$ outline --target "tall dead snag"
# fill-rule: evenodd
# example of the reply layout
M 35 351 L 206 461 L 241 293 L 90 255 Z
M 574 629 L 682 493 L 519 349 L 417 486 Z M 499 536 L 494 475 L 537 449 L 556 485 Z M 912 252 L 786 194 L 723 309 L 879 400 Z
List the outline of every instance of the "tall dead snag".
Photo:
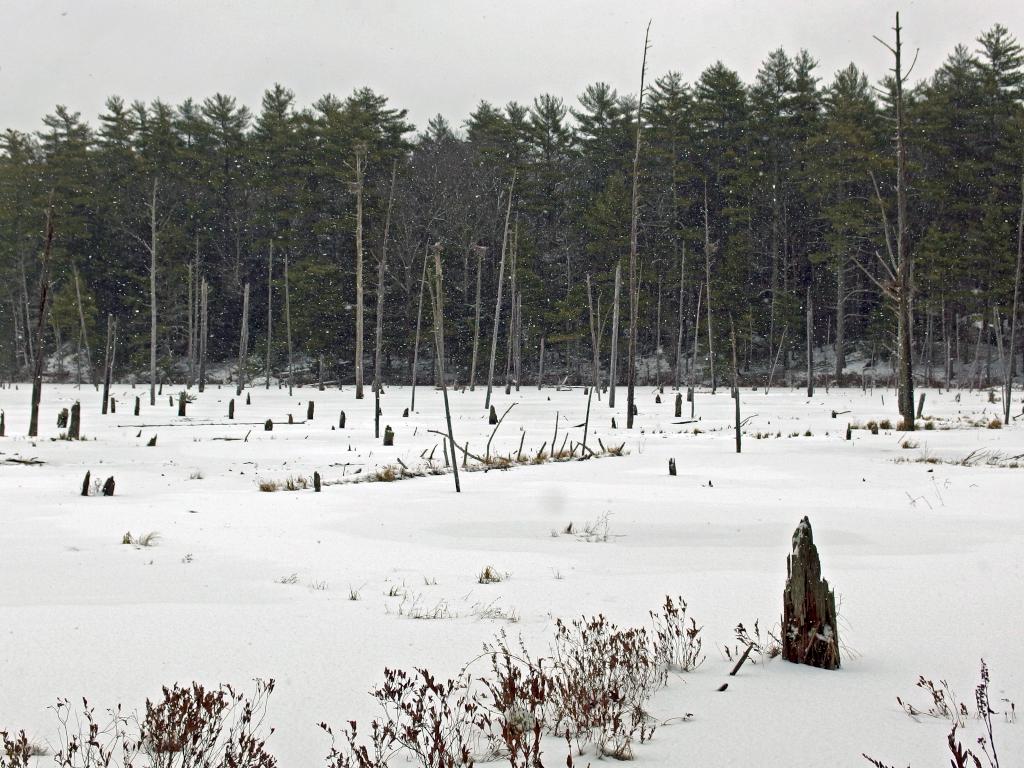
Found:
M 290 300 L 288 271 L 289 261 L 288 252 L 286 248 L 284 263 L 285 312 L 287 353 L 288 375 L 289 396 L 293 395 L 293 353 L 290 318 Z
M 240 335 L 238 369 L 237 386 L 236 395 L 240 395 L 245 386 L 248 339 L 248 320 L 249 298 L 249 283 L 245 283 L 243 290 L 243 305 Z
M 355 148 L 355 166 L 356 180 L 353 185 L 356 198 L 356 280 L 355 377 L 355 393 L 356 399 L 363 399 L 363 316 L 364 312 L 363 297 L 363 223 L 362 219 L 363 197 L 363 164 L 368 146 L 363 142 L 358 142 Z
M 738 382 L 737 348 L 735 327 L 731 315 L 730 318 L 730 332 L 732 351 L 733 383 L 733 393 L 735 413 L 735 444 L 737 453 L 741 453 L 741 416 L 740 393 Z
M 148 206 L 150 218 L 150 242 L 148 247 L 150 254 L 150 309 L 151 313 L 150 344 L 150 402 L 151 406 L 155 405 L 156 391 L 157 306 L 156 291 L 157 259 L 158 231 L 156 213 L 157 209 L 158 179 L 154 177 L 152 188 L 151 199 Z
M 205 391 L 206 365 L 207 344 L 208 336 L 208 285 L 204 278 L 200 285 L 200 310 L 199 363 L 198 386 L 200 392 Z
M 197 361 L 199 346 L 198 338 L 199 334 L 201 298 L 201 276 L 199 242 L 198 231 L 195 236 L 195 257 L 189 271 L 190 280 L 189 287 L 189 339 L 188 346 L 189 370 L 188 387 L 195 385 Z
M 1012 388 L 1012 381 L 1015 370 L 1014 364 L 1016 352 L 1017 321 L 1019 310 L 1019 297 L 1022 263 L 1024 259 L 1024 173 L 1022 173 L 1021 184 L 1021 204 L 1018 225 L 1018 231 L 1017 250 L 1012 309 L 1011 308 L 1009 348 L 1005 361 L 1003 405 L 1004 409 L 1004 423 L 1009 425 L 1010 419 Z
M 912 324 L 913 264 L 909 246 L 909 230 L 907 219 L 905 122 L 903 88 L 909 78 L 913 63 L 905 75 L 902 68 L 902 53 L 901 28 L 897 12 L 894 47 L 877 37 L 874 37 L 894 55 L 893 79 L 896 132 L 895 136 L 897 168 L 896 190 L 897 204 L 895 247 L 893 245 L 888 218 L 878 185 L 872 173 L 876 196 L 880 205 L 888 258 L 877 257 L 885 273 L 885 279 L 880 281 L 861 265 L 857 263 L 894 306 L 897 314 L 898 392 L 899 411 L 903 419 L 902 429 L 914 431 L 913 367 L 911 338 Z
M 108 314 L 107 323 L 107 336 L 104 361 L 103 400 L 101 410 L 101 415 L 106 415 L 108 412 L 109 397 L 112 377 L 115 338 L 116 332 L 116 320 L 112 315 Z
M 617 361 L 619 326 L 619 300 L 621 289 L 621 265 L 616 263 L 614 286 L 610 355 L 609 386 L 609 395 L 608 400 L 610 408 L 615 408 L 615 395 L 617 379 Z
M 717 246 L 711 241 L 709 221 L 707 180 L 704 180 L 704 207 L 703 212 L 705 236 L 704 246 L 705 256 L 705 278 L 707 314 L 708 354 L 710 377 L 710 384 L 713 395 L 717 391 L 717 382 L 715 371 L 715 365 L 713 335 L 711 281 L 711 258 Z
M 476 254 L 477 260 L 476 288 L 474 318 L 474 330 L 470 371 L 469 386 L 470 391 L 475 391 L 476 375 L 476 370 L 478 355 L 481 313 L 481 295 L 483 258 L 487 251 L 486 247 L 479 245 L 474 245 L 472 249 Z
M 385 272 L 390 223 L 394 201 L 395 183 L 397 168 L 397 162 L 393 162 L 388 202 L 386 212 L 380 258 L 378 263 L 377 278 L 377 301 L 375 321 L 375 349 L 373 389 L 378 392 L 382 384 L 382 352 L 383 322 L 385 291 Z
M 73 274 L 75 286 L 76 302 L 80 323 L 80 327 L 78 343 L 78 384 L 81 385 L 81 357 L 84 348 L 85 355 L 86 369 L 88 375 L 90 384 L 95 384 L 95 375 L 93 370 L 81 294 L 79 277 L 77 266 L 73 265 Z
M 271 240 L 269 245 L 268 264 L 267 287 L 267 336 L 266 353 L 265 376 L 265 389 L 269 389 L 270 384 L 271 370 L 272 332 L 272 286 L 273 264 L 273 240 Z
M 511 394 L 511 382 L 513 366 L 513 352 L 517 321 L 517 269 L 518 215 L 513 230 L 512 244 L 510 250 L 509 303 L 509 320 L 506 331 L 506 356 L 505 395 Z
M 494 370 L 500 321 L 502 295 L 511 210 L 515 185 L 518 171 L 514 171 L 508 194 L 498 278 L 495 311 L 493 322 L 491 350 L 490 354 L 488 380 L 485 401 L 485 410 L 489 408 L 493 385 Z
M 44 332 L 48 313 L 50 285 L 49 276 L 49 262 L 54 234 L 53 225 L 53 206 L 51 193 L 46 219 L 44 247 L 41 259 L 38 312 L 35 332 L 35 353 L 33 369 L 33 381 L 31 399 L 31 410 L 28 437 L 35 437 L 38 433 L 39 408 L 41 399 L 42 380 L 45 357 L 43 350 Z
M 813 328 L 814 320 L 811 287 L 812 286 L 808 285 L 806 296 L 806 345 L 807 349 L 806 353 L 807 357 L 807 397 L 810 398 L 814 396 L 814 373 Z
M 426 284 L 427 274 L 427 266 L 429 258 L 429 254 L 425 252 L 421 278 L 418 303 L 417 320 L 414 343 L 411 373 L 411 394 L 410 411 L 415 411 L 415 397 L 417 380 L 418 354 L 420 343 L 424 288 Z
M 822 579 L 819 555 L 813 540 L 811 525 L 805 515 L 792 537 L 792 552 L 787 559 L 787 581 L 784 592 L 784 607 L 782 631 L 783 655 L 790 662 L 828 669 L 837 669 L 840 665 L 838 628 L 834 594 L 827 581 Z
M 676 349 L 674 379 L 674 386 L 677 390 L 681 384 L 683 360 L 684 320 L 685 285 L 685 271 L 686 249 L 685 242 L 681 248 L 679 289 L 678 308 L 678 331 Z
M 440 379 L 444 402 L 448 437 L 451 450 L 453 474 L 456 492 L 460 492 L 460 483 L 458 469 L 458 463 L 455 459 L 456 455 L 456 444 L 454 439 L 445 373 L 445 364 L 444 344 L 443 289 L 442 270 L 440 256 L 441 247 L 439 243 L 432 246 L 433 254 L 434 274 L 430 289 L 432 304 L 436 355 L 441 373 Z
M 629 291 L 630 323 L 628 349 L 627 386 L 627 429 L 632 429 L 634 416 L 634 399 L 638 329 L 638 302 L 639 290 L 637 269 L 638 233 L 639 212 L 638 207 L 639 185 L 639 168 L 642 127 L 642 110 L 645 85 L 646 61 L 649 48 L 650 21 L 646 29 L 636 119 L 636 134 L 632 173 L 631 214 L 629 267 Z
M 601 379 L 600 378 L 600 347 L 598 331 L 598 320 L 595 316 L 592 292 L 592 284 L 589 272 L 586 276 L 589 324 L 591 337 L 592 355 L 592 380 L 593 388 L 600 390 Z

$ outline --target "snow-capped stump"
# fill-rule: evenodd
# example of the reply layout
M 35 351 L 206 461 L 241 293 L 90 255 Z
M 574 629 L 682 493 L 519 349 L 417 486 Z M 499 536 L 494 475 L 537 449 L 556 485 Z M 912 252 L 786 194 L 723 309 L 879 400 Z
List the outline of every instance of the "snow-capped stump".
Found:
M 840 665 L 840 657 L 834 593 L 827 581 L 821 577 L 821 564 L 809 521 L 805 515 L 793 535 L 791 555 L 787 559 L 787 583 L 784 591 L 783 636 L 783 656 L 790 662 L 828 669 L 837 669 Z

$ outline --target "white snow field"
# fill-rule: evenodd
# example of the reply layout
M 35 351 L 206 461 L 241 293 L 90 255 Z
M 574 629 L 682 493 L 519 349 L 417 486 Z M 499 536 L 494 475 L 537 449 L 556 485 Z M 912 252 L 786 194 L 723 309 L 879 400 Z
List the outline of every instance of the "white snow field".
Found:
M 416 390 L 417 411 L 403 419 L 409 388 L 389 388 L 381 400 L 382 422 L 396 431 L 393 449 L 373 437 L 373 394 L 358 402 L 351 390 L 254 388 L 237 400 L 234 424 L 225 419 L 233 388 L 208 387 L 179 419 L 165 392 L 150 408 L 146 388 L 113 387 L 118 413 L 100 416 L 100 395 L 90 387 L 44 385 L 39 439 L 26 439 L 30 386 L 0 390 L 7 435 L 0 440 L 0 728 L 23 728 L 39 743 L 54 739 L 56 697 L 139 710 L 165 683 L 229 682 L 251 692 L 253 677 L 277 679 L 267 719 L 277 729 L 267 744 L 284 768 L 322 765 L 330 742 L 316 725 L 375 716 L 370 691 L 388 667 L 423 667 L 453 677 L 502 627 L 540 656 L 547 651 L 556 619 L 604 614 L 620 625 L 646 625 L 666 595 L 683 596 L 703 632 L 707 661 L 695 672 L 676 675 L 650 702 L 651 713 L 666 724 L 634 751 L 637 766 L 866 766 L 862 751 L 891 765 L 947 765 L 948 720 L 908 717 L 895 697 L 928 708 L 917 676 L 946 680 L 971 710 L 982 657 L 991 669 L 997 745 L 1004 766 L 1024 765 L 1024 723 L 1005 723 L 1006 698 L 1024 705 L 1024 469 L 1010 466 L 1024 450 L 1023 418 L 998 431 L 973 425 L 1001 415 L 987 392 L 927 392 L 925 411 L 937 428 L 908 436 L 891 429 L 845 433 L 847 423 L 896 418 L 892 390 L 740 392 L 746 424 L 742 455 L 735 454 L 729 391 L 697 391 L 698 424 L 675 424 L 673 391 L 637 390 L 637 427 L 625 430 L 625 389 L 612 413 L 605 400 L 592 400 L 590 445 L 625 443 L 628 455 L 463 474 L 458 495 L 450 475 L 348 485 L 333 481 L 401 461 L 415 469 L 432 446 L 441 464 L 442 396 L 427 386 Z M 791 535 L 803 515 L 810 517 L 826 577 L 836 590 L 843 650 L 842 669 L 825 672 L 776 659 L 745 665 L 735 678 L 721 648 L 735 645 L 735 625 L 778 627 Z M 579 442 L 587 404 L 583 391 L 525 388 L 508 396 L 495 390 L 498 414 L 515 402 L 493 440 L 492 453 L 525 453 L 550 445 L 558 411 L 560 435 Z M 481 455 L 491 432 L 481 390 L 450 393 L 455 440 Z M 257 484 L 316 472 L 326 481 L 323 491 L 261 492 Z M 83 441 L 57 440 L 56 413 L 80 399 Z M 116 478 L 114 497 L 79 495 L 86 470 L 96 479 Z M 608 514 L 608 540 L 592 541 L 567 533 Z M 565 766 L 565 744 L 552 738 L 542 756 L 547 766 Z M 153 547 L 123 545 L 122 536 L 159 532 Z M 974 747 L 982 725 L 971 717 L 959 736 Z M 508 579 L 481 586 L 477 576 L 488 564 Z M 443 614 L 435 619 L 411 619 L 409 610 Z M 970 455 L 971 467 L 918 459 L 959 460 Z M 7 464 L 11 458 L 38 458 L 41 465 Z M 575 765 L 598 764 L 592 747 Z M 130 415 L 135 395 L 143 397 L 141 417 Z M 315 420 L 304 422 L 309 399 L 315 400 Z M 668 458 L 676 458 L 679 476 L 668 476 Z M 344 408 L 347 428 L 333 430 Z

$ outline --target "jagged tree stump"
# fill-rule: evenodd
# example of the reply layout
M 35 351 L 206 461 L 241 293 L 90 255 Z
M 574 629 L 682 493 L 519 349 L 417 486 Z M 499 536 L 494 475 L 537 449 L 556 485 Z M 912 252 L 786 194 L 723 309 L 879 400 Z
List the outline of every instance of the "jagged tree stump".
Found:
M 314 413 L 315 405 L 313 400 L 308 401 L 306 418 L 311 421 L 314 417 Z
M 391 427 L 387 425 L 384 432 L 383 445 L 386 446 L 394 446 L 394 432 Z
M 187 400 L 187 396 L 185 391 L 179 392 L 178 403 L 178 417 L 186 417 Z
M 68 430 L 68 439 L 80 439 L 80 414 L 81 408 L 80 404 L 77 400 L 72 406 L 70 410 L 70 416 Z
M 674 415 L 676 418 L 680 418 L 682 414 L 682 394 L 677 392 L 675 400 Z
M 782 631 L 783 655 L 790 662 L 828 669 L 837 669 L 840 665 L 839 643 L 834 593 L 827 581 L 821 577 L 821 564 L 808 518 L 804 516 L 794 533 L 792 541 L 792 553 L 787 559 L 787 582 L 784 591 L 784 607 Z
M 339 420 L 338 429 L 345 429 L 346 419 L 346 415 L 344 411 L 345 410 L 341 410 L 339 416 Z
M 135 417 L 140 415 L 140 400 L 139 396 L 135 396 L 134 413 Z
M 228 405 L 228 419 L 232 421 L 235 417 L 235 404 L 234 399 L 230 399 Z
M 115 481 L 113 476 L 109 476 L 102 486 L 102 496 L 113 496 L 115 489 Z
M 112 395 L 110 398 L 110 405 L 109 410 L 111 414 L 116 414 L 116 400 Z
M 320 474 L 316 470 L 313 475 L 313 486 L 315 492 L 321 492 L 322 483 Z
M 66 429 L 68 424 L 69 412 L 67 408 L 63 408 L 58 414 L 57 421 L 57 427 L 60 429 Z
M 267 431 L 272 431 L 273 429 L 273 422 L 271 419 L 267 419 L 264 424 L 264 430 Z
M 81 491 L 81 495 L 86 497 L 89 496 L 90 489 L 91 485 L 91 471 L 87 471 L 84 478 Z
M 491 405 L 489 411 L 489 425 L 496 425 L 498 422 L 498 417 L 494 405 Z

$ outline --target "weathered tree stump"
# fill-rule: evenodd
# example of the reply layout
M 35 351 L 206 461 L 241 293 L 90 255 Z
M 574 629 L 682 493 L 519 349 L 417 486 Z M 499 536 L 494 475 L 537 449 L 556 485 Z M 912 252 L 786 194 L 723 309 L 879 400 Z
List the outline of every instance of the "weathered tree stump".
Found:
M 81 495 L 86 497 L 89 496 L 90 487 L 91 483 L 91 471 L 87 471 L 84 478 L 81 491 Z
M 173 396 L 169 395 L 169 404 L 172 408 L 174 405 Z
M 228 409 L 228 419 L 232 421 L 235 417 L 235 403 L 233 398 L 229 400 Z
M 306 416 L 307 420 L 313 420 L 314 416 L 314 410 L 315 406 L 314 401 L 310 400 L 307 406 L 307 414 Z
M 5 416 L 4 412 L 0 411 L 0 437 L 3 437 L 5 434 Z
M 68 429 L 68 439 L 80 439 L 80 414 L 81 408 L 80 403 L 76 401 L 71 408 Z
M 272 419 L 267 419 L 265 423 L 264 424 L 264 430 L 267 431 L 272 431 L 273 429 L 273 424 Z
M 782 631 L 783 655 L 790 662 L 828 669 L 837 669 L 840 665 L 839 639 L 834 594 L 827 581 L 821 577 L 821 564 L 808 518 L 804 516 L 794 533 L 792 541 L 792 553 L 787 559 L 787 582 L 784 591 L 784 606 Z
M 185 391 L 179 392 L 178 401 L 178 417 L 186 417 L 187 397 Z
M 498 418 L 495 407 L 492 403 L 489 412 L 489 425 L 496 425 L 498 422 Z
M 112 395 L 110 398 L 110 403 L 109 412 L 112 414 L 116 414 L 116 400 Z
M 394 432 L 390 426 L 391 425 L 386 425 L 384 430 L 383 443 L 384 446 L 393 446 L 394 442 Z
M 288 424 L 294 424 L 294 421 L 293 416 L 290 412 L 288 415 Z
M 69 412 L 67 408 L 63 408 L 58 414 L 57 421 L 57 425 L 58 429 L 66 429 L 68 424 Z
M 661 404 L 662 401 L 661 400 L 660 394 L 656 394 L 655 403 L 657 404 Z
M 851 424 L 848 423 L 846 430 L 846 440 L 852 440 L 852 428 Z
M 407 408 L 405 408 L 402 415 L 403 418 L 408 418 L 409 414 L 409 409 Z
M 926 394 L 925 392 L 921 392 L 919 398 L 917 409 L 916 418 L 920 420 L 923 416 L 923 411 L 925 402 Z
M 617 426 L 615 417 L 612 417 L 611 422 L 611 428 L 616 430 Z
M 674 415 L 676 418 L 680 418 L 682 413 L 682 394 L 677 392 L 675 400 Z
M 676 476 L 677 474 L 675 458 L 670 458 L 668 465 L 668 471 L 670 476 Z
M 148 447 L 155 447 L 157 444 L 157 436 L 155 433 L 154 436 L 148 441 L 147 446 Z
M 313 486 L 314 492 L 321 492 L 321 477 L 319 472 L 315 471 L 313 475 Z
M 251 405 L 251 398 L 250 393 L 247 392 L 246 397 L 246 405 Z
M 632 408 L 632 412 L 634 416 L 638 415 L 638 409 L 636 404 L 634 403 Z
M 135 417 L 140 415 L 140 409 L 141 405 L 139 396 L 135 396 L 134 412 Z
M 115 489 L 115 481 L 113 476 L 109 476 L 102 486 L 102 496 L 113 496 Z
M 344 410 L 341 410 L 339 416 L 339 420 L 338 429 L 345 429 L 346 419 L 346 415 Z

